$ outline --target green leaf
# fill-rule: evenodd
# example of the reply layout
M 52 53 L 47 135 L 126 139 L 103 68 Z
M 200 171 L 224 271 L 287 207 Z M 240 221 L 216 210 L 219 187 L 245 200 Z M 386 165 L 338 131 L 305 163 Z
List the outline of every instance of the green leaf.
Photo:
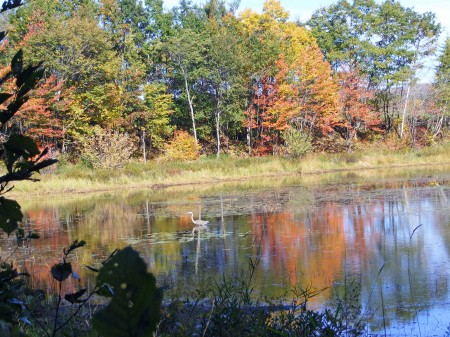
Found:
M 11 64 L 11 68 L 13 72 L 16 76 L 22 73 L 23 67 L 23 51 L 21 50 L 19 50 L 15 55 L 12 60 Z
M 156 280 L 152 274 L 148 273 L 146 264 L 135 250 L 130 247 L 127 247 L 116 254 L 106 262 L 99 272 L 97 279 L 97 286 L 101 287 L 107 284 L 111 286 L 114 294 L 108 306 L 95 314 L 92 321 L 94 329 L 101 335 L 112 337 L 123 337 L 128 336 L 138 337 L 151 336 L 155 330 L 160 318 L 160 310 L 162 298 L 162 290 L 156 287 Z
M 4 143 L 4 148 L 8 151 L 13 153 L 18 156 L 21 156 L 26 159 L 33 157 L 39 154 L 40 152 L 35 142 L 29 137 L 21 135 L 14 134 L 11 135 L 6 143 Z
M 18 227 L 18 223 L 22 221 L 23 214 L 22 214 L 20 205 L 14 200 L 10 200 L 0 196 L 0 228 L 4 230 L 8 235 L 12 233 Z
M 86 288 L 83 288 L 78 291 L 74 293 L 68 294 L 65 295 L 65 300 L 73 304 L 76 303 L 80 303 L 84 301 L 79 299 L 81 297 L 85 294 L 87 290 Z
M 4 103 L 7 100 L 14 95 L 7 93 L 0 93 L 0 104 Z
M 71 264 L 66 262 L 67 263 L 60 263 L 53 265 L 51 269 L 51 273 L 54 279 L 61 282 L 68 278 L 72 273 L 72 268 Z

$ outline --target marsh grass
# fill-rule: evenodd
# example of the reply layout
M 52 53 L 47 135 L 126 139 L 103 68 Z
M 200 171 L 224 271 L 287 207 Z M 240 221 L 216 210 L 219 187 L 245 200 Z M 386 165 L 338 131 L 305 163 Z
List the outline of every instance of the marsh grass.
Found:
M 138 162 L 132 162 L 119 169 L 92 169 L 81 162 L 74 165 L 64 161 L 52 172 L 46 172 L 35 177 L 42 180 L 43 184 L 36 184 L 30 181 L 18 182 L 15 187 L 13 193 L 54 193 L 89 192 L 128 188 L 147 187 L 164 187 L 172 185 L 216 183 L 233 180 L 249 180 L 262 177 L 297 175 L 307 175 L 337 171 L 414 166 L 448 163 L 450 156 L 450 144 L 438 146 L 432 146 L 418 151 L 406 150 L 395 152 L 374 147 L 368 150 L 358 152 L 333 154 L 325 153 L 312 153 L 301 159 L 290 159 L 278 157 L 250 157 L 240 158 L 223 156 L 218 159 L 214 157 L 204 157 L 195 161 L 182 161 L 154 160 L 146 163 Z
M 175 294 L 164 307 L 162 318 L 156 336 L 263 336 L 271 337 L 280 336 L 358 336 L 362 334 L 364 329 L 363 321 L 360 316 L 359 295 L 358 289 L 353 296 L 344 298 L 336 296 L 327 308 L 322 311 L 313 310 L 309 309 L 309 301 L 322 292 L 311 287 L 301 288 L 286 288 L 285 294 L 278 298 L 261 298 L 256 295 L 253 283 L 253 276 L 258 266 L 258 261 L 249 259 L 249 266 L 247 271 L 233 277 L 224 277 L 220 280 L 211 280 L 207 282 L 199 289 L 188 294 Z
M 234 275 L 206 279 L 199 283 L 194 290 L 167 290 L 164 298 L 161 319 L 155 336 L 164 337 L 219 336 L 259 336 L 264 337 L 287 336 L 305 337 L 314 336 L 360 336 L 365 334 L 364 318 L 361 312 L 360 297 L 361 289 L 360 276 L 348 277 L 343 285 L 334 289 L 333 295 L 323 310 L 314 310 L 310 308 L 310 300 L 326 289 L 315 289 L 311 286 L 301 287 L 286 286 L 283 294 L 275 298 L 264 297 L 261 291 L 256 287 L 255 276 L 260 269 L 259 253 L 256 257 L 247 259 L 248 263 L 237 271 Z M 42 331 L 36 321 L 45 328 L 51 325 L 56 298 L 56 294 L 32 289 L 26 294 L 28 308 L 34 323 L 28 326 L 22 326 L 23 332 L 28 336 L 42 336 Z M 94 299 L 56 336 L 95 336 L 90 323 L 95 311 L 102 308 L 106 303 Z M 75 310 L 73 305 L 65 304 L 61 309 L 60 320 L 64 321 Z

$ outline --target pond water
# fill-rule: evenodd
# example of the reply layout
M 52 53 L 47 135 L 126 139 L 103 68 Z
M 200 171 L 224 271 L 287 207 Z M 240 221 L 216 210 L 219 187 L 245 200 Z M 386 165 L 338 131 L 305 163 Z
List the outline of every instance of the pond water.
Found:
M 74 263 L 83 283 L 93 282 L 83 265 L 97 265 L 116 248 L 131 245 L 141 252 L 159 283 L 173 292 L 194 288 L 211 279 L 239 275 L 248 269 L 249 259 L 257 264 L 254 282 L 256 294 L 272 296 L 290 296 L 285 289 L 312 287 L 318 290 L 327 289 L 309 301 L 312 308 L 319 308 L 346 288 L 361 305 L 371 333 L 401 336 L 443 336 L 450 324 L 450 186 L 450 166 L 424 168 L 362 171 L 311 176 L 295 176 L 211 185 L 201 185 L 86 195 L 40 197 L 28 200 L 19 200 L 25 215 L 24 227 L 39 231 L 41 238 L 26 248 L 22 248 L 13 256 L 20 268 L 26 268 L 32 275 L 34 285 L 50 289 L 55 286 L 50 279 L 49 269 L 66 246 L 75 239 L 86 240 L 87 246 L 77 251 Z M 210 222 L 208 229 L 194 233 L 188 210 Z M 12 239 L 2 238 L 2 257 L 7 256 L 15 247 Z M 68 287 L 75 286 L 76 280 L 70 280 Z

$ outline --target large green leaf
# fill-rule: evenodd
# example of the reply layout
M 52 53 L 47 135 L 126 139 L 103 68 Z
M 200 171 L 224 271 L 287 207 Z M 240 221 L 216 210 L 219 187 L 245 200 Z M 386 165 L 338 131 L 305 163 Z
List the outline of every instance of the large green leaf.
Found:
M 13 153 L 18 156 L 21 156 L 26 159 L 33 157 L 39 154 L 40 152 L 35 142 L 29 137 L 16 134 L 11 135 L 6 143 L 4 143 L 4 148 L 8 151 Z
M 51 273 L 54 279 L 61 282 L 68 278 L 72 273 L 72 267 L 70 263 L 64 262 L 66 263 L 60 263 L 53 265 L 51 269 Z
M 128 246 L 110 258 L 100 270 L 97 279 L 97 286 L 102 286 L 107 283 L 113 290 L 114 294 L 108 306 L 95 314 L 92 321 L 94 329 L 101 335 L 111 337 L 143 337 L 151 336 L 155 330 L 160 318 L 160 310 L 162 298 L 162 290 L 156 287 L 156 280 L 152 274 L 148 273 L 146 264 L 135 250 Z
M 14 231 L 18 227 L 18 223 L 22 221 L 23 214 L 22 214 L 20 205 L 14 200 L 7 199 L 3 197 L 0 197 L 0 228 L 4 230 L 8 235 Z

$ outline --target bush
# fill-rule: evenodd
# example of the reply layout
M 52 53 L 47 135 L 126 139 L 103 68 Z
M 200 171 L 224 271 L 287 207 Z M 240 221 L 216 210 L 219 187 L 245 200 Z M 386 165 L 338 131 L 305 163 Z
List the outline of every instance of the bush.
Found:
M 195 160 L 199 158 L 200 154 L 200 146 L 196 143 L 195 138 L 184 131 L 176 131 L 173 139 L 170 143 L 166 148 L 166 156 L 168 159 L 181 160 Z
M 96 127 L 92 136 L 86 138 L 82 146 L 82 152 L 81 159 L 90 164 L 94 168 L 107 168 L 109 169 L 122 167 L 131 157 L 136 150 L 133 138 L 126 134 L 120 133 L 117 131 L 106 130 L 99 127 Z
M 291 129 L 286 130 L 284 136 L 286 144 L 286 152 L 289 157 L 300 158 L 304 156 L 312 150 L 312 142 L 311 137 L 307 134 L 301 131 L 294 128 L 289 128 Z

